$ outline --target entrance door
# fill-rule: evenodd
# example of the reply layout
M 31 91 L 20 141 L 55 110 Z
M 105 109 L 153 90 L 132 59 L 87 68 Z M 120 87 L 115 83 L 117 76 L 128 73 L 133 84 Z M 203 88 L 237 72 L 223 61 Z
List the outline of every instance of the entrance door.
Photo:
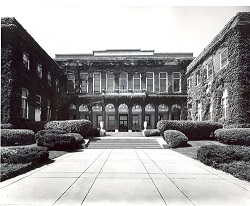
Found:
M 119 131 L 122 132 L 128 132 L 128 115 L 126 114 L 124 115 L 120 115 L 119 118 Z

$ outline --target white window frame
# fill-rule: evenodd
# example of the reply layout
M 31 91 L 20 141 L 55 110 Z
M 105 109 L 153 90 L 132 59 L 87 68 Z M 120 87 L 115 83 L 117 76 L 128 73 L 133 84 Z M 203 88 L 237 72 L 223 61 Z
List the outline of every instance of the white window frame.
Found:
M 135 72 L 137 73 L 133 74 L 133 90 L 141 90 L 141 73 Z M 140 85 L 139 88 L 140 89 L 135 89 L 135 80 L 139 80 Z M 135 78 L 135 74 L 139 74 L 139 78 Z
M 119 91 L 127 91 L 128 89 L 128 73 L 121 73 L 121 74 L 119 78 Z M 126 74 L 126 88 L 125 89 L 121 88 L 121 80 L 122 80 L 121 76 L 122 74 Z M 125 79 L 125 78 L 124 77 L 124 79 Z
M 199 101 L 197 106 L 198 114 L 198 121 L 202 121 L 202 103 L 200 102 Z
M 223 117 L 226 118 L 228 117 L 228 91 L 226 88 L 223 92 L 223 97 L 222 95 L 221 101 L 223 112 Z
M 38 77 L 42 79 L 42 72 L 43 68 L 42 70 L 42 66 L 43 65 L 39 64 L 37 66 L 37 73 Z
M 108 85 L 108 80 L 111 80 L 113 84 L 112 92 L 114 90 L 115 86 L 114 74 L 111 72 L 108 73 L 106 73 L 106 90 L 108 90 L 109 92 Z M 108 78 L 108 74 L 112 74 L 114 76 L 112 78 Z
M 173 92 L 174 93 L 180 93 L 182 90 L 181 86 L 181 82 L 182 78 L 181 77 L 181 73 L 179 72 L 173 72 L 172 77 Z M 179 79 L 179 91 L 174 91 L 174 81 L 175 79 Z M 179 74 L 179 78 L 174 78 L 174 74 L 178 74 L 177 73 Z
M 153 77 L 152 78 L 148 78 L 148 76 L 146 76 L 146 91 L 148 91 L 148 83 L 148 79 L 153 79 L 153 91 L 149 91 L 150 92 L 154 92 L 155 90 L 155 85 L 154 76 L 154 72 L 147 72 L 146 74 L 152 73 L 153 75 Z
M 29 105 L 28 101 L 29 91 L 27 89 L 23 88 L 22 87 L 21 93 L 22 91 L 21 96 L 22 101 L 21 104 L 21 110 L 22 110 L 21 114 L 22 118 L 28 119 L 29 109 Z M 25 91 L 27 95 L 28 96 L 23 96 L 23 91 Z M 25 108 L 23 108 L 23 100 L 25 100 Z M 26 111 L 25 113 L 23 112 L 25 109 Z
M 29 54 L 25 52 L 23 52 L 23 63 L 25 66 L 25 68 L 27 68 L 29 71 L 30 69 L 30 61 Z M 27 67 L 26 67 L 26 63 L 27 63 Z M 27 60 L 25 58 L 26 56 Z M 24 63 L 25 61 L 25 64 Z
M 211 100 L 209 108 L 209 120 L 211 120 L 212 122 L 213 116 L 213 101 Z
M 89 90 L 88 79 L 88 73 L 86 72 L 80 72 L 81 82 L 81 92 L 84 93 L 85 93 L 85 92 L 86 91 L 82 92 L 82 84 L 83 78 L 82 80 L 82 75 L 87 75 L 87 81 L 86 79 L 87 85 L 87 91 L 86 92 L 87 94 Z
M 201 70 L 200 69 L 196 71 L 195 74 L 195 83 L 197 87 L 201 82 Z M 199 75 L 196 74 L 200 73 L 199 74 Z M 197 78 L 198 77 L 200 78 Z
M 212 76 L 213 78 L 213 67 L 212 60 L 211 60 L 207 62 L 206 65 L 206 69 L 207 79 L 211 78 Z M 209 77 L 209 71 L 211 70 L 211 75 Z M 209 70 L 209 65 L 211 65 L 211 69 L 210 69 Z
M 56 91 L 59 92 L 60 90 L 60 84 L 58 79 L 55 80 L 56 87 Z
M 168 73 L 166 72 L 160 72 L 159 75 L 159 92 L 168 92 Z M 165 80 L 166 82 L 166 86 L 165 84 L 166 88 L 165 86 L 165 91 L 161 91 L 161 87 L 160 82 L 161 80 Z M 166 74 L 166 77 L 162 78 L 161 79 L 161 74 Z
M 101 73 L 100 72 L 96 72 L 94 73 L 93 74 L 93 93 L 100 93 L 101 91 Z M 100 87 L 99 91 L 95 91 L 95 75 L 97 75 L 98 74 L 100 78 Z
M 35 121 L 41 121 L 41 95 L 36 95 L 36 102 L 35 115 Z M 37 117 L 37 113 L 39 110 L 39 117 Z M 37 100 L 38 98 L 39 100 L 38 102 Z
M 67 77 L 67 81 L 72 81 L 73 83 L 73 87 L 75 92 L 75 81 L 76 77 L 75 79 L 75 73 L 73 72 L 68 72 Z M 69 75 L 74 75 L 74 79 L 69 78 Z M 71 93 L 71 91 L 68 91 L 68 87 L 67 89 L 67 93 Z
M 47 75 L 48 85 L 51 86 L 52 85 L 52 81 L 51 72 L 48 71 Z
M 223 49 L 220 53 L 220 70 L 226 67 L 228 64 L 228 48 Z M 227 53 L 226 57 L 222 59 L 222 54 L 225 52 L 227 52 Z M 223 67 L 222 65 L 222 61 L 226 59 L 227 61 L 227 62 Z

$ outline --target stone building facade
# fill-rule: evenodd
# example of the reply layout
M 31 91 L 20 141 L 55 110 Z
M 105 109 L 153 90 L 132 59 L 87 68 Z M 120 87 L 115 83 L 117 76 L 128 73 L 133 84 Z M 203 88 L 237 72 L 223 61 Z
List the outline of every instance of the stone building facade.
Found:
M 243 13 L 239 13 L 228 22 L 222 30 L 211 42 L 197 58 L 193 60 L 191 64 L 187 68 L 187 79 L 188 87 L 187 91 L 188 95 L 187 103 L 189 120 L 209 120 L 223 123 L 225 127 L 250 127 L 250 12 L 245 12 Z
M 148 124 L 148 128 L 155 128 L 157 123 L 161 119 L 171 119 L 178 120 L 187 118 L 186 108 L 187 94 L 186 70 L 187 66 L 193 59 L 193 53 L 155 53 L 154 51 L 132 50 L 107 50 L 103 51 L 94 51 L 93 54 L 57 54 L 55 60 L 67 75 L 68 79 L 67 88 L 67 93 L 64 97 L 62 103 L 62 111 L 64 111 L 63 119 L 90 119 L 94 127 L 98 127 L 102 120 L 106 131 L 141 131 L 145 120 Z
M 1 18 L 1 123 L 11 123 L 18 127 L 25 121 L 41 121 L 52 120 L 61 118 L 59 113 L 62 95 L 64 91 L 67 80 L 66 76 L 58 65 L 54 61 L 39 45 L 32 37 L 18 22 L 15 18 Z

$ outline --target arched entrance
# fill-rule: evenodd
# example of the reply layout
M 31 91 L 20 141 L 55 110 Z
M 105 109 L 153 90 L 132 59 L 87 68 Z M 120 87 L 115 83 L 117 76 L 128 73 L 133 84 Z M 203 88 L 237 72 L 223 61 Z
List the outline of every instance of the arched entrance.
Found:
M 114 132 L 115 130 L 115 106 L 112 104 L 107 104 L 105 108 L 106 118 L 105 122 L 106 124 L 106 130 L 109 132 Z
M 172 106 L 171 119 L 174 120 L 180 120 L 181 108 L 181 106 L 177 104 L 175 104 Z
M 119 131 L 122 132 L 128 132 L 128 106 L 126 104 L 122 104 L 118 107 L 119 117 Z
M 140 131 L 141 128 L 140 127 L 141 123 L 142 125 L 141 120 L 141 114 L 142 110 L 141 105 L 134 105 L 132 108 L 132 130 L 133 132 L 137 132 Z

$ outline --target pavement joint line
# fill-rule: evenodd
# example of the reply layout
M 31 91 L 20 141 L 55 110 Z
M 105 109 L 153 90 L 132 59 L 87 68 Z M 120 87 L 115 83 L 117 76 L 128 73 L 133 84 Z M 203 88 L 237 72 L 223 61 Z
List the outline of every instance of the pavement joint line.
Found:
M 142 161 L 139 156 L 136 150 L 134 150 L 141 162 L 143 166 L 147 172 L 147 173 L 149 176 L 154 185 L 161 197 L 165 204 L 166 205 L 168 204 L 166 202 L 160 191 L 156 185 L 150 174 Z
M 89 193 L 96 181 L 98 177 L 101 172 L 101 171 L 106 163 L 111 154 L 113 150 L 111 148 L 110 152 L 102 166 L 94 180 L 87 193 L 82 201 L 80 205 L 82 205 L 85 200 L 87 197 Z M 103 150 L 105 151 L 108 149 Z
M 179 155 L 179 158 L 183 158 L 183 156 L 186 160 L 188 162 L 193 165 L 203 169 L 211 174 L 216 176 L 223 180 L 224 180 L 230 183 L 247 191 L 249 191 L 248 189 L 238 184 L 233 181 L 228 180 L 227 178 L 223 177 L 219 174 L 214 173 L 210 170 L 212 169 L 216 169 L 214 168 L 204 164 L 198 160 L 194 159 L 193 158 L 191 162 L 186 156 L 185 156 L 179 153 L 174 153 L 172 154 L 178 157 Z M 202 167 L 201 164 L 202 164 L 209 167 L 208 170 L 206 167 Z M 229 174 L 225 172 L 220 170 L 222 172 L 226 174 Z M 170 150 L 173 152 L 175 151 Z M 199 165 L 196 164 L 199 163 Z
M 157 166 L 159 170 L 162 171 L 162 172 L 172 183 L 187 199 L 193 204 L 191 205 L 195 205 L 192 201 L 179 187 L 173 182 L 171 178 L 170 179 L 166 173 L 164 173 L 164 171 L 152 160 L 144 150 L 142 150 L 153 163 L 154 165 L 155 163 L 156 168 Z
M 104 150 L 100 153 L 102 154 L 99 154 L 95 160 L 83 171 L 76 179 L 62 194 L 52 205 L 52 206 L 56 204 L 68 190 L 80 179 L 82 174 L 89 168 L 90 168 L 93 163 L 106 151 Z

